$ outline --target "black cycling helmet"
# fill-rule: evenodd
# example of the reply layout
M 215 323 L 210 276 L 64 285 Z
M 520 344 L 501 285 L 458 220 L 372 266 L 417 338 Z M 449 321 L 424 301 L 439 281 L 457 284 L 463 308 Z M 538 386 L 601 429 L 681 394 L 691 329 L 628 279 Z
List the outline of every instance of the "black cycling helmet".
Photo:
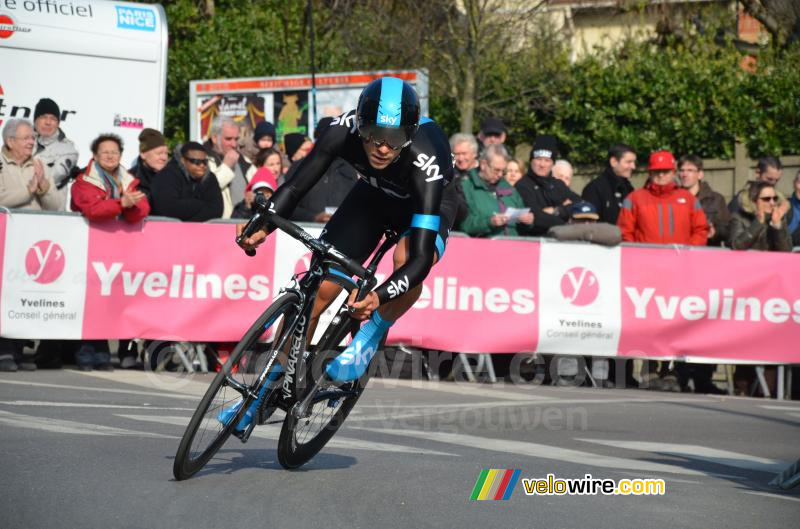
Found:
M 394 150 L 398 150 L 410 144 L 419 127 L 420 111 L 419 99 L 413 87 L 399 78 L 391 77 L 384 77 L 375 80 L 365 87 L 359 98 L 356 116 L 358 132 L 365 141 L 372 141 L 378 145 L 385 143 Z

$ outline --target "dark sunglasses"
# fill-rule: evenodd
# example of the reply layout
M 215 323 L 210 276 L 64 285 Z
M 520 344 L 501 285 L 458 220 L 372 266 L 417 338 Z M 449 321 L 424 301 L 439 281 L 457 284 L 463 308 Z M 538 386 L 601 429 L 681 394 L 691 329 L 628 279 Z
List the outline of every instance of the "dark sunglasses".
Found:
M 371 125 L 358 128 L 359 135 L 364 143 L 372 143 L 377 149 L 384 145 L 388 146 L 391 150 L 398 151 L 410 144 L 412 142 L 407 137 L 403 129 L 392 129 Z
M 193 164 L 194 165 L 207 165 L 208 163 L 208 159 L 206 158 L 200 159 L 196 158 L 184 157 L 185 160 Z
M 764 202 L 776 202 L 778 201 L 778 197 L 776 196 L 770 196 L 766 197 L 758 197 L 758 199 Z

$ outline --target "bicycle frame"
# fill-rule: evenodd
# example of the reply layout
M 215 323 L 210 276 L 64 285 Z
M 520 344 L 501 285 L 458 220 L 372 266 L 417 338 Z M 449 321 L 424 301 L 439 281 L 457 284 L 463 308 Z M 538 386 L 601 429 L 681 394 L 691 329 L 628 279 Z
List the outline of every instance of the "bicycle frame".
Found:
M 333 273 L 352 282 L 352 286 L 358 289 L 356 299 L 362 299 L 376 284 L 375 274 L 378 265 L 390 248 L 396 244 L 401 236 L 390 229 L 385 232 L 385 239 L 375 252 L 366 268 L 342 254 L 329 244 L 312 236 L 296 224 L 277 216 L 271 208 L 271 203 L 261 195 L 257 195 L 254 205 L 255 212 L 237 242 L 251 235 L 265 222 L 272 224 L 307 246 L 313 253 L 309 270 L 293 276 L 290 286 L 283 288 L 281 292 L 291 292 L 299 296 L 299 304 L 288 325 L 290 332 L 280 332 L 281 340 L 274 345 L 272 353 L 253 386 L 247 387 L 226 376 L 228 383 L 245 397 L 255 400 L 258 396 L 254 389 L 262 387 L 279 355 L 286 349 L 287 343 L 291 336 L 281 390 L 283 407 L 293 409 L 297 413 L 304 413 L 317 388 L 307 391 L 299 406 L 295 404 L 301 399 L 297 389 L 301 386 L 298 379 L 305 369 L 298 369 L 298 364 L 311 360 L 306 348 L 308 330 L 317 293 L 323 281 Z M 338 310 L 331 325 L 338 326 L 342 322 L 336 318 L 349 317 L 345 303 Z M 244 441 L 252 430 L 254 422 L 242 437 Z M 325 380 L 321 377 L 315 382 L 318 388 Z M 359 278 L 355 281 L 339 268 Z M 268 322 L 266 326 L 271 326 L 272 322 Z M 232 423 L 238 422 L 238 416 Z M 254 255 L 254 251 L 247 254 Z

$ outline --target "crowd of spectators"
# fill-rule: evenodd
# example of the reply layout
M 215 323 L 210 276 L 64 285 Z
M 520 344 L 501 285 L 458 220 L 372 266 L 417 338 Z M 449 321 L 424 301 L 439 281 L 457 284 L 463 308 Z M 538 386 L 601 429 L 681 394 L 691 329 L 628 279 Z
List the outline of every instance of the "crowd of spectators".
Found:
M 542 236 L 564 241 L 581 240 L 612 246 L 622 241 L 658 244 L 705 245 L 768 251 L 789 251 L 800 244 L 800 173 L 795 176 L 792 197 L 786 198 L 775 188 L 784 171 L 779 158 L 769 156 L 759 159 L 754 178 L 728 203 L 707 184 L 701 157 L 686 152 L 678 161 L 670 151 L 649 153 L 647 182 L 637 190 L 630 181 L 637 168 L 637 152 L 623 142 L 609 147 L 602 172 L 578 193 L 572 188 L 574 169 L 568 160 L 559 158 L 560 139 L 547 133 L 534 137 L 528 160 L 511 157 L 507 144 L 507 129 L 499 117 L 485 119 L 478 134 L 456 133 L 450 139 L 455 179 L 445 190 L 446 199 L 458 202 L 455 229 L 473 237 Z M 249 218 L 255 193 L 273 194 L 277 187 L 292 179 L 301 162 L 313 147 L 313 140 L 304 134 L 288 133 L 278 140 L 274 124 L 260 121 L 248 137 L 237 120 L 220 116 L 212 122 L 205 144 L 189 141 L 170 151 L 165 137 L 159 131 L 145 127 L 139 136 L 138 155 L 128 170 L 121 163 L 124 144 L 117 134 L 100 133 L 91 144 L 92 158 L 80 167 L 77 150 L 60 126 L 60 109 L 54 100 L 43 98 L 35 107 L 33 124 L 25 119 L 9 119 L 2 130 L 3 146 L 0 156 L 0 206 L 7 208 L 79 212 L 92 222 L 119 219 L 135 223 L 150 215 L 200 222 L 214 219 Z M 327 222 L 359 176 L 354 168 L 338 159 L 294 212 L 293 221 Z M 676 391 L 685 390 L 690 378 L 696 391 L 712 391 L 711 368 L 664 362 L 660 370 L 653 364 L 641 380 L 653 388 Z M 82 342 L 75 352 L 75 360 L 81 369 L 111 369 L 108 342 Z M 36 368 L 36 364 L 22 356 L 24 341 L 0 339 L 0 371 Z M 135 347 L 126 341 L 120 344 L 121 366 L 137 366 Z M 37 364 L 50 366 L 57 365 L 50 342 L 42 341 Z M 739 390 L 745 393 L 754 376 L 747 368 L 738 370 Z M 637 384 L 628 364 L 617 386 Z M 314 132 L 315 141 L 331 125 L 331 118 L 323 118 Z M 604 385 L 614 385 L 616 371 L 611 364 Z

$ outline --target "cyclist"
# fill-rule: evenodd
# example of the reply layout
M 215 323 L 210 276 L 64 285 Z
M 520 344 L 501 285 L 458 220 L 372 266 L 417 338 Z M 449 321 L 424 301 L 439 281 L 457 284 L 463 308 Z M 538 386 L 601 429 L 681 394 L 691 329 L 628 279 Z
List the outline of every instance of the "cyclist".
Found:
M 343 382 L 357 379 L 364 373 L 381 340 L 395 321 L 411 308 L 421 294 L 423 281 L 436 261 L 441 259 L 454 216 L 455 204 L 443 199 L 445 187 L 452 179 L 452 160 L 448 139 L 438 125 L 429 118 L 421 117 L 418 95 L 408 83 L 393 77 L 383 77 L 372 82 L 361 92 L 356 110 L 337 116 L 320 136 L 312 150 L 299 166 L 295 177 L 277 190 L 271 199 L 277 214 L 287 218 L 299 201 L 323 175 L 337 157 L 349 162 L 358 172 L 359 179 L 323 230 L 321 238 L 352 258 L 364 262 L 378 245 L 387 226 L 403 234 L 394 251 L 394 270 L 386 281 L 360 301 L 355 300 L 356 291 L 351 292 L 348 303 L 354 318 L 366 321 L 349 346 L 326 369 L 330 379 Z M 331 282 L 323 282 L 313 309 L 311 334 L 319 316 L 338 295 L 342 288 Z M 241 243 L 244 249 L 254 248 L 267 237 L 263 229 Z M 241 234 L 244 225 L 239 225 L 236 233 Z

